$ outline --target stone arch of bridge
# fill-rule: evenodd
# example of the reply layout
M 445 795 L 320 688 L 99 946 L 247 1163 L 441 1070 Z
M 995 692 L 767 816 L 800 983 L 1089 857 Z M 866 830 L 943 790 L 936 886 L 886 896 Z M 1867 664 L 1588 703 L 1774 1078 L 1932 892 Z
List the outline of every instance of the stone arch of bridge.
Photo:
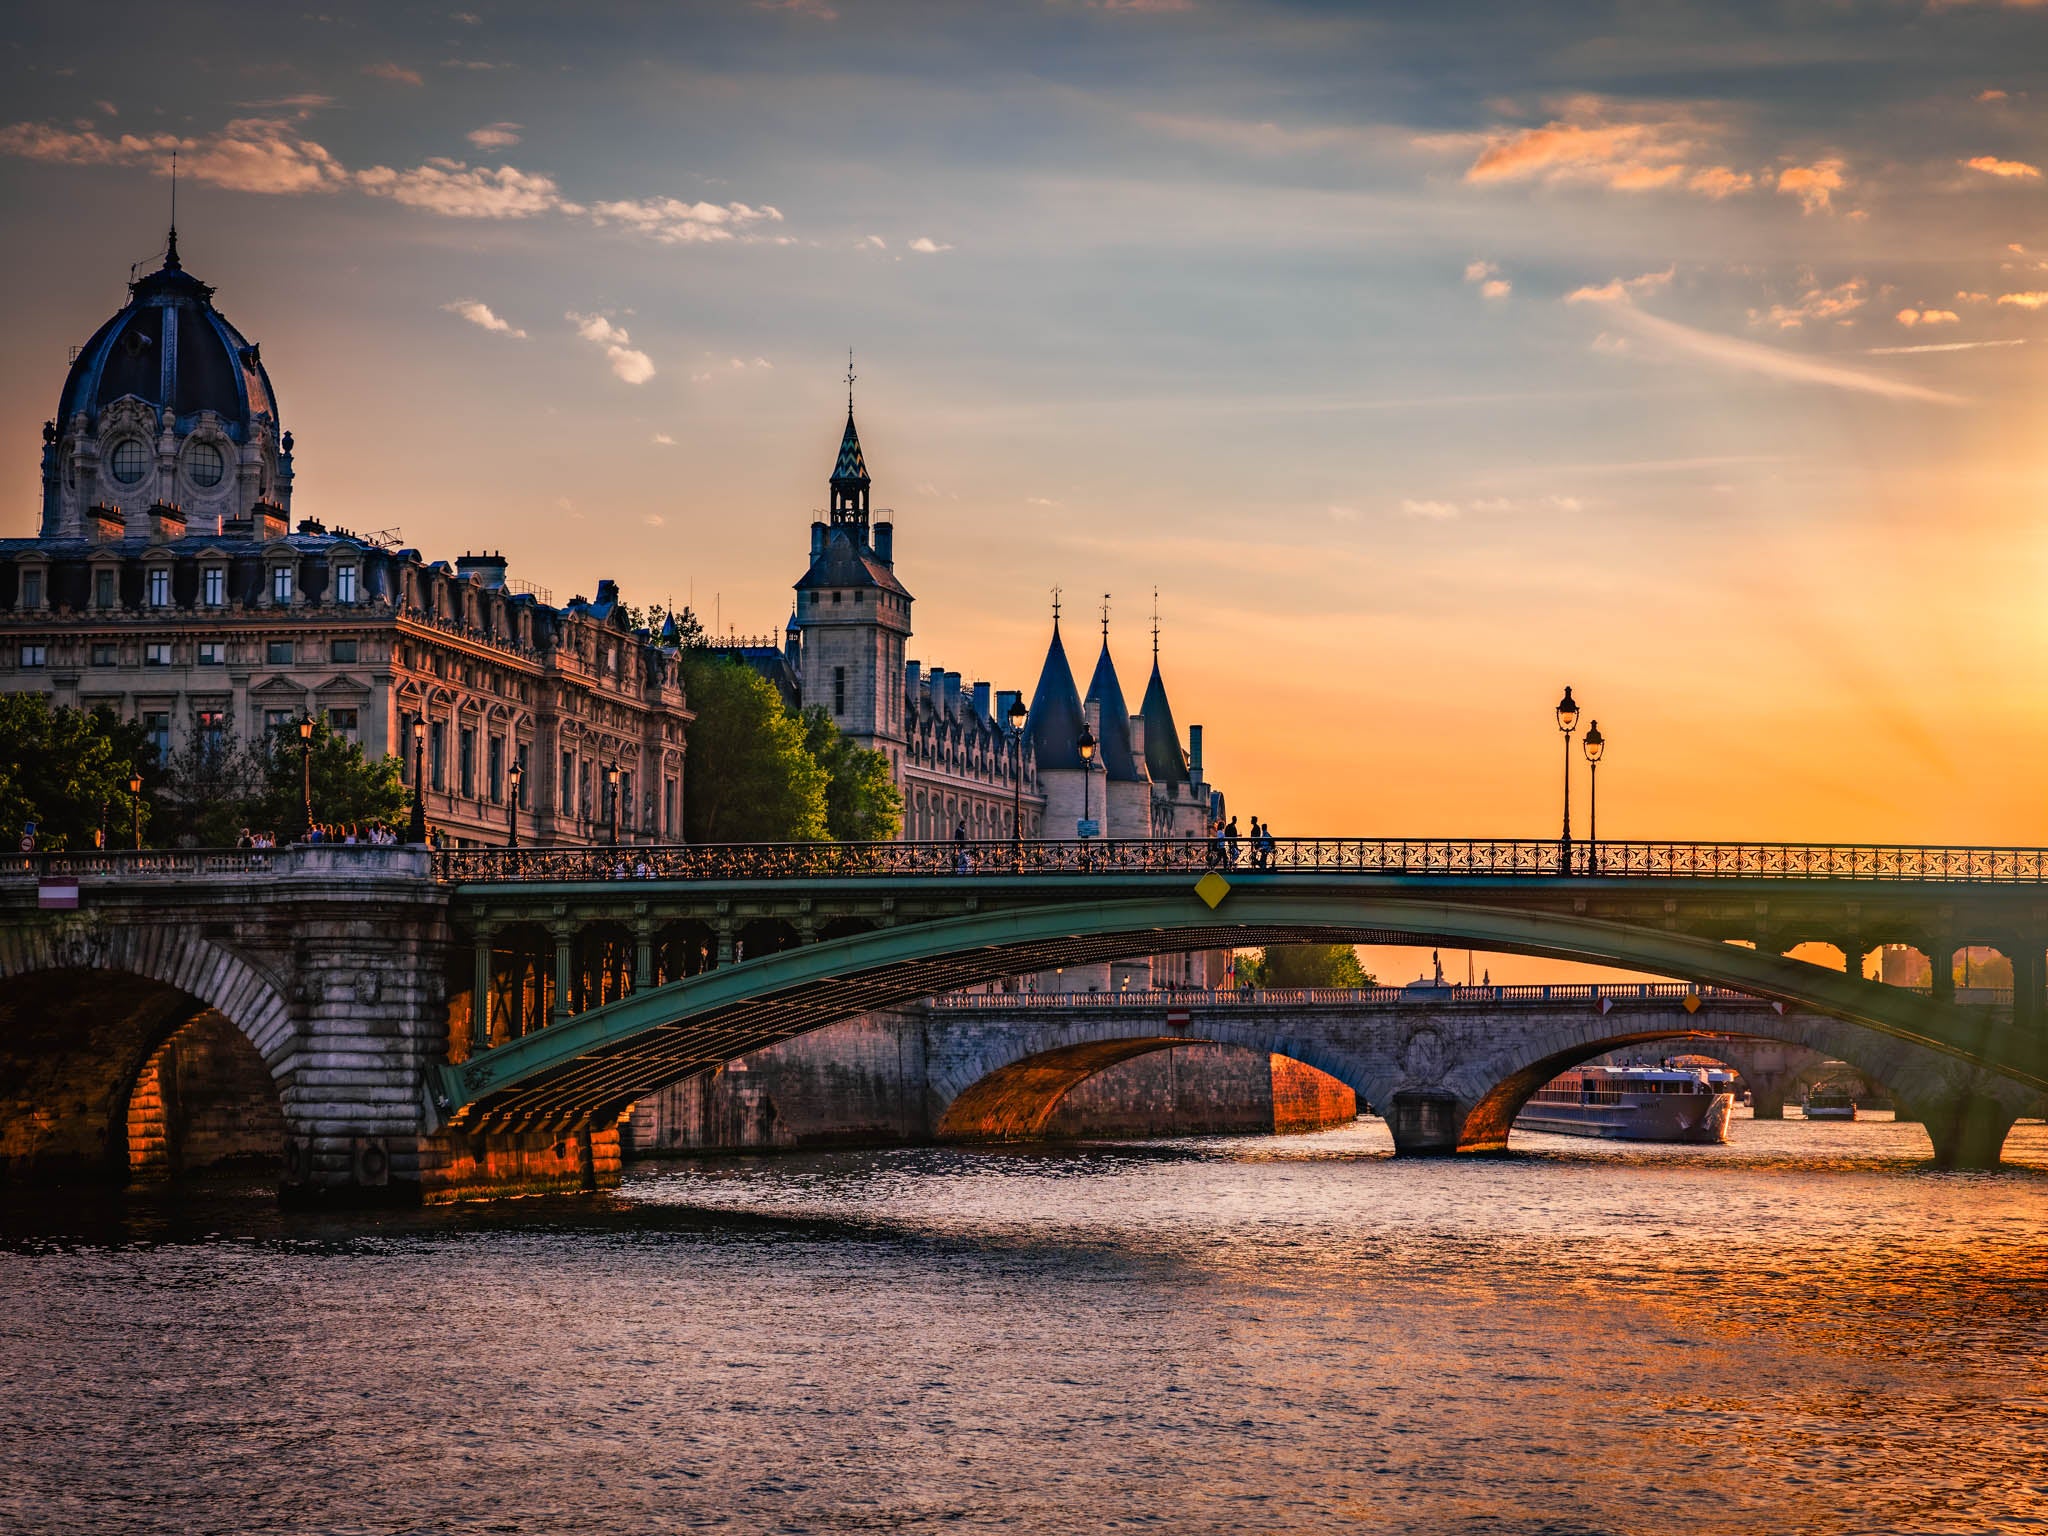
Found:
M 290 1094 L 296 1038 L 288 1002 L 271 975 L 229 948 L 168 924 L 146 927 L 103 926 L 86 919 L 14 929 L 0 943 L 0 1118 L 0 1166 L 39 1177 L 122 1176 L 129 1170 L 131 1110 L 144 1077 L 169 1065 L 164 1049 L 189 1029 L 188 1040 L 205 1034 L 216 1056 L 240 1051 L 229 1035 L 238 1035 L 259 1062 L 275 1107 L 281 1108 Z
M 1808 1008 L 2012 1078 L 2036 1092 L 2048 1088 L 2038 1043 L 1992 1015 L 1712 938 L 1576 915 L 1415 898 L 1399 894 L 1246 887 L 1212 911 L 1192 892 L 993 911 L 893 926 L 755 959 L 640 993 L 443 1070 L 442 1097 L 459 1130 L 571 1126 L 614 1118 L 643 1094 L 744 1054 L 853 1015 L 1008 975 L 1138 955 L 1296 941 L 1474 947 L 1586 961 L 1713 984 Z M 1369 1085 L 1360 1096 L 1379 1108 L 1400 1092 L 1439 1092 L 1443 1085 L 1426 1081 Z M 1492 1092 L 1496 1079 L 1469 1087 L 1468 1107 Z

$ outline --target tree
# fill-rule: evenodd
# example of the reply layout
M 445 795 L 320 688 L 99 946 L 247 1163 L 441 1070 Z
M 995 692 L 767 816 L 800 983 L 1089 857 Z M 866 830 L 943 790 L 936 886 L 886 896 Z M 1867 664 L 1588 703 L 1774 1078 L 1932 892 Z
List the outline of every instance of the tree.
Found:
M 677 610 L 663 604 L 650 604 L 643 607 L 625 603 L 622 607 L 627 626 L 632 629 L 647 628 L 658 638 L 667 619 L 672 617 L 676 620 L 679 644 L 686 647 L 704 644 L 704 631 L 701 622 L 688 604 Z
M 827 775 L 826 800 L 826 832 L 835 841 L 882 841 L 893 839 L 901 827 L 902 798 L 894 783 L 888 758 L 882 753 L 857 746 L 842 733 L 824 708 L 812 705 L 801 714 L 807 749 Z
M 130 779 L 140 771 L 146 784 L 141 820 L 146 836 L 152 809 L 148 793 L 156 778 L 152 753 L 142 727 L 101 708 L 89 712 L 54 704 L 42 693 L 0 694 L 0 832 L 15 848 L 30 821 L 37 825 L 36 847 L 47 850 L 90 848 L 97 828 L 109 826 L 111 844 L 124 845 L 132 835 Z
M 1237 968 L 1238 984 L 1261 987 L 1318 988 L 1356 988 L 1374 985 L 1376 980 L 1363 970 L 1354 947 L 1340 944 L 1292 944 L 1270 946 L 1249 955 L 1240 951 Z
M 688 729 L 688 771 L 685 778 L 684 832 L 690 842 L 819 841 L 827 838 L 827 772 L 807 748 L 804 724 L 785 709 L 775 687 L 745 664 L 697 648 L 683 652 L 683 673 L 690 706 L 696 717 Z
M 294 725 L 256 742 L 227 733 L 211 738 L 196 735 L 174 754 L 167 765 L 161 795 L 169 840 L 185 846 L 222 847 L 234 845 L 243 829 L 272 832 L 284 840 L 299 836 L 304 818 L 303 742 Z M 325 715 L 315 718 L 311 749 L 313 819 L 329 823 L 396 823 L 404 819 L 406 797 L 396 756 L 371 762 L 358 745 L 334 734 Z

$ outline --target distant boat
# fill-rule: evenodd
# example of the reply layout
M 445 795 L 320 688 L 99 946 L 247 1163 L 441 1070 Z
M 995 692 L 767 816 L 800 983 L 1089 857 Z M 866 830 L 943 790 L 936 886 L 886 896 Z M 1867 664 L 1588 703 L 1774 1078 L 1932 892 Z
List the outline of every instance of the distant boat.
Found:
M 1735 1094 L 1711 1080 L 1706 1071 L 1671 1068 L 1587 1066 L 1564 1073 L 1533 1093 L 1513 1122 L 1517 1129 L 1619 1140 L 1700 1144 L 1726 1142 Z
M 1804 1116 L 1810 1120 L 1836 1120 L 1855 1121 L 1858 1117 L 1858 1107 L 1855 1098 L 1844 1090 L 1824 1088 L 1810 1091 L 1804 1103 Z

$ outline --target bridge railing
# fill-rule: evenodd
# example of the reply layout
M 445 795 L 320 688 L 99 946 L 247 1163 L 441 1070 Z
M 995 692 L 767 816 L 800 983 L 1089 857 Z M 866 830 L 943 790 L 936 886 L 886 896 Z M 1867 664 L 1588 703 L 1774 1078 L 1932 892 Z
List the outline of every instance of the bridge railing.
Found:
M 1642 842 L 1561 843 L 1555 840 L 1296 838 L 1276 840 L 1267 848 L 1189 838 L 950 842 L 807 843 L 437 850 L 433 860 L 437 878 L 455 884 L 621 880 L 744 880 L 862 876 L 1099 875 L 1176 872 L 1196 878 L 1212 869 L 1232 878 L 1265 873 L 1381 876 L 1759 879 L 2021 884 L 2048 883 L 2048 849 L 1893 845 L 1821 845 L 1778 843 Z
M 1768 1003 L 1746 992 L 1684 983 L 1464 985 L 1424 985 L 1353 988 L 1298 988 L 1134 989 L 1070 992 L 962 992 L 927 999 L 925 1006 L 936 1010 L 998 1013 L 1037 1009 L 1126 1008 L 1146 1010 L 1273 1005 L 1382 1007 L 1409 1004 L 1665 1001 L 1678 1002 L 1697 996 L 1703 1004 L 1765 1007 Z

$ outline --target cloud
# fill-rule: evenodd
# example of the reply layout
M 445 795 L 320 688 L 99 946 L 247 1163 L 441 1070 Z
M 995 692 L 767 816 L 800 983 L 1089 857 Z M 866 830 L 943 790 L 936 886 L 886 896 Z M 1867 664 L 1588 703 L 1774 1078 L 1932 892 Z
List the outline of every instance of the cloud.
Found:
M 1786 167 L 1779 175 L 1776 188 L 1780 193 L 1797 197 L 1804 213 L 1811 214 L 1817 211 L 1832 211 L 1832 194 L 1845 186 L 1845 163 L 1838 159 L 1827 159 L 1808 166 Z
M 1587 285 L 1574 290 L 1565 296 L 1564 303 L 1571 304 L 1590 302 L 1603 303 L 1626 302 L 1632 295 L 1655 291 L 1669 286 L 1675 276 L 1675 265 L 1661 272 L 1647 273 L 1628 279 L 1617 278 L 1598 286 Z
M 954 249 L 951 244 L 935 242 L 928 237 L 919 236 L 910 242 L 908 249 L 919 254 L 934 254 Z
M 1774 304 L 1765 310 L 1751 309 L 1748 318 L 1752 324 L 1768 322 L 1781 330 L 1800 329 L 1808 320 L 1840 322 L 1867 303 L 1868 285 L 1863 278 L 1852 278 L 1842 283 L 1826 289 L 1810 284 L 1794 305 Z
M 1347 505 L 1331 504 L 1326 507 L 1326 514 L 1332 521 L 1349 523 L 1358 521 L 1362 515 L 1359 508 Z
M 639 385 L 655 376 L 656 370 L 647 354 L 631 347 L 629 333 L 602 315 L 586 315 L 571 311 L 564 316 L 575 326 L 580 337 L 604 348 L 614 374 L 625 383 Z
M 731 241 L 752 225 L 783 222 L 783 214 L 770 204 L 757 207 L 741 203 L 684 202 L 674 198 L 659 198 L 597 202 L 589 211 L 597 223 L 619 223 L 668 245 Z
M 2033 311 L 2048 307 L 2048 292 L 2038 291 L 2024 291 L 2001 295 L 1996 301 L 1998 305 L 2015 307 Z
M 1642 311 L 1624 297 L 1607 305 L 1613 319 L 1644 338 L 1726 368 L 1801 383 L 1808 383 L 1895 399 L 1947 404 L 1963 404 L 1959 397 L 1837 363 L 1788 352 L 1743 339 L 1704 331 Z
M 522 125 L 514 122 L 498 122 L 472 130 L 466 136 L 469 142 L 478 149 L 494 150 L 512 147 L 522 142 L 520 130 Z
M 527 339 L 527 332 L 515 327 L 499 316 L 484 302 L 474 299 L 459 299 L 442 304 L 443 311 L 454 314 L 487 331 L 503 334 L 515 339 Z
M 1748 188 L 1752 179 L 1723 165 L 1690 166 L 1691 155 L 1718 132 L 1707 120 L 1680 108 L 1630 106 L 1583 95 L 1563 103 L 1558 115 L 1539 127 L 1496 130 L 1483 136 L 1483 147 L 1463 176 L 1472 185 L 1534 180 L 1549 184 L 1590 184 L 1622 191 L 1644 191 L 1683 186 L 1717 200 Z
M 1499 275 L 1500 271 L 1497 265 L 1489 261 L 1475 259 L 1467 264 L 1464 270 L 1465 283 L 1478 285 L 1482 298 L 1491 299 L 1506 299 L 1512 292 L 1512 282 Z
M 1490 279 L 1479 286 L 1482 297 L 1490 300 L 1505 299 L 1512 293 L 1512 283 L 1505 279 Z
M 284 120 L 251 118 L 232 121 L 218 134 L 196 140 L 168 133 L 109 137 L 90 130 L 66 130 L 49 125 L 22 123 L 0 130 L 0 153 L 44 162 L 74 165 L 129 165 L 150 167 L 157 175 L 169 175 L 171 150 L 180 151 L 179 173 L 191 179 L 230 190 L 279 195 L 337 191 L 349 185 L 349 173 L 322 146 L 302 138 L 293 123 Z
M 1056 507 L 1063 504 L 1058 500 L 1040 497 L 1024 497 L 1025 504 L 1040 507 Z
M 357 173 L 356 184 L 368 194 L 389 197 L 402 204 L 454 218 L 501 220 L 526 218 L 550 212 L 582 212 L 579 206 L 564 200 L 554 179 L 543 174 L 523 172 L 514 167 L 472 168 L 462 161 L 438 158 L 406 172 L 376 166 Z
M 1533 498 L 1496 497 L 1475 499 L 1466 504 L 1469 511 L 1484 514 L 1521 514 L 1543 512 L 1575 513 L 1584 509 L 1585 504 L 1580 498 L 1566 495 L 1547 495 Z
M 867 235 L 856 242 L 856 249 L 887 249 L 886 241 L 878 235 Z
M 1919 325 L 1931 326 L 1957 323 L 1960 317 L 1953 311 L 1937 309 L 1920 309 L 1906 308 L 1899 310 L 1895 317 L 1898 323 L 1909 328 Z
M 1958 301 L 1968 303 L 1982 303 L 1990 301 L 1987 293 L 1965 290 L 1959 290 L 1955 296 Z
M 422 87 L 424 82 L 419 73 L 394 62 L 385 61 L 365 66 L 361 72 L 367 76 L 413 87 Z
M 455 58 L 448 58 L 440 62 L 440 68 L 468 71 L 490 71 L 511 66 L 483 60 Z
M 1361 128 L 1351 124 L 1330 124 L 1307 127 L 1284 126 L 1273 121 L 1139 111 L 1132 114 L 1137 123 L 1173 138 L 1259 155 L 1294 155 L 1334 150 L 1365 151 L 1386 143 L 1391 136 L 1387 131 Z M 1482 140 L 1472 135 L 1410 136 L 1409 142 L 1421 148 L 1469 150 Z
M 1864 349 L 1871 355 L 1896 355 L 1951 352 L 1998 347 L 2009 347 L 2025 345 L 2024 339 L 1998 339 L 1876 347 Z
M 1464 268 L 1464 280 L 1468 283 L 1478 283 L 1498 274 L 1499 268 L 1493 262 L 1482 260 L 1473 260 Z
M 1437 500 L 1402 499 L 1400 509 L 1405 516 L 1434 520 L 1446 520 L 1457 517 L 1459 509 L 1455 503 Z
M 665 516 L 650 513 L 642 516 L 641 520 L 645 525 L 658 528 L 665 525 Z
M 1748 172 L 1738 172 L 1725 165 L 1715 165 L 1695 170 L 1687 180 L 1688 188 L 1716 201 L 1752 190 L 1756 178 Z
M 96 109 L 104 115 L 109 116 L 120 116 L 117 107 L 110 101 L 102 99 L 94 103 Z
M 656 445 L 671 446 L 675 445 L 675 438 L 667 432 L 657 432 L 652 435 L 651 442 Z
M 1960 163 L 1969 168 L 1997 178 L 2041 180 L 2043 174 L 2041 168 L 2027 162 L 1999 159 L 1992 156 L 1979 156 Z
M 1981 103 L 1993 103 L 2008 100 L 2008 93 L 2002 89 L 1988 88 L 1978 92 L 1975 100 Z

